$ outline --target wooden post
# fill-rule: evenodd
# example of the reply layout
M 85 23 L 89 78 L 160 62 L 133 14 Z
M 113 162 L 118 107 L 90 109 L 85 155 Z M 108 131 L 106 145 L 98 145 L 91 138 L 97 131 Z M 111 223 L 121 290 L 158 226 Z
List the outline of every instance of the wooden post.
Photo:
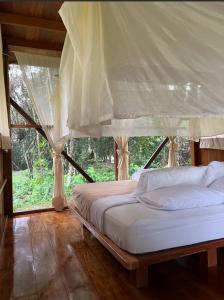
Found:
M 9 150 L 7 150 L 3 151 L 3 178 L 7 180 L 4 190 L 4 214 L 8 216 L 8 217 L 12 217 L 13 215 L 13 201 L 12 180 L 12 152 L 10 148 Z M 4 50 L 3 65 L 4 63 L 4 72 L 5 88 L 7 105 L 8 119 L 9 124 L 11 123 L 10 120 L 10 102 L 9 87 L 9 83 L 8 66 L 9 66 L 8 62 L 8 58 L 7 54 L 8 54 L 8 46 L 3 44 Z
M 148 285 L 148 266 L 146 265 L 130 271 L 129 270 L 130 274 L 129 272 L 130 281 L 137 287 L 135 288 L 140 288 L 144 287 Z
M 191 150 L 191 154 L 192 164 L 194 166 L 199 166 L 201 164 L 200 161 L 200 151 L 199 142 L 195 142 L 191 141 L 190 146 Z
M 203 252 L 199 253 L 199 263 L 202 267 L 207 268 L 213 267 L 217 266 L 217 248 L 214 247 L 214 248 L 209 249 Z
M 213 248 L 211 250 L 210 248 L 207 252 L 207 260 L 208 268 L 217 266 L 217 249 Z

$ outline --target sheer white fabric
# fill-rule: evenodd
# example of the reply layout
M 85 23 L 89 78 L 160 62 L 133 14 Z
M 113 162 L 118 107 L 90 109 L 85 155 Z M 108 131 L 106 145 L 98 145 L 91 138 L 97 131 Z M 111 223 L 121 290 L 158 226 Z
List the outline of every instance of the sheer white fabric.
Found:
M 223 150 L 224 150 L 224 135 L 220 135 L 215 137 L 209 138 L 204 138 L 200 139 L 200 148 L 214 149 Z
M 0 149 L 7 149 L 11 148 L 10 137 L 7 110 L 5 87 L 4 77 L 3 58 L 2 36 L 1 33 L 1 25 L 0 28 L 0 54 L 1 52 L 0 59 Z
M 69 87 L 66 92 L 69 99 L 68 122 L 68 127 L 91 136 L 101 136 L 168 135 L 172 136 L 177 135 L 194 137 L 215 135 L 224 133 L 224 70 L 223 66 L 224 54 L 224 3 L 202 2 L 95 2 L 65 2 L 62 6 L 60 13 L 67 30 L 67 37 L 63 52 L 63 74 L 66 74 L 66 80 L 61 79 L 64 84 Z
M 54 183 L 54 190 L 52 203 L 55 209 L 59 211 L 62 210 L 66 203 L 64 192 L 64 181 L 62 160 L 60 154 L 69 135 L 69 130 L 66 125 L 67 115 L 67 106 L 65 101 L 60 96 L 60 89 L 58 81 L 60 58 L 16 52 L 16 57 L 22 71 L 27 88 L 29 96 L 33 103 L 40 122 L 44 130 L 53 149 Z
M 168 163 L 167 167 L 176 167 L 177 165 L 176 157 L 177 145 L 175 141 L 175 137 L 174 136 L 170 136 L 169 139 L 169 146 L 168 144 L 169 150 L 168 159 Z
M 117 144 L 118 164 L 117 169 L 118 167 L 118 180 L 125 180 L 129 179 L 129 159 L 128 142 L 128 138 L 126 137 L 114 137 L 114 139 Z

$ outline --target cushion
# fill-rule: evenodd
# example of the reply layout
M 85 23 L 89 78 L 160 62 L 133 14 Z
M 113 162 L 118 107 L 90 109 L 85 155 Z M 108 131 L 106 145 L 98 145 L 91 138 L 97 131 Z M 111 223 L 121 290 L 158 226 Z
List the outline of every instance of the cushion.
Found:
M 215 181 L 215 180 L 224 176 L 224 162 L 214 161 L 210 163 L 209 164 L 205 173 L 202 179 L 201 184 L 203 186 L 208 186 Z
M 150 168 L 152 169 L 141 169 L 136 171 L 132 174 L 131 179 L 134 181 L 139 181 L 141 174 L 152 170 L 156 170 L 154 169 Z
M 210 189 L 214 190 L 219 191 L 219 192 L 224 194 L 224 177 L 221 177 L 217 179 L 210 185 L 209 184 L 209 189 Z
M 196 208 L 220 204 L 224 203 L 224 195 L 218 192 L 213 190 L 206 187 L 203 187 L 199 185 L 179 185 L 175 186 L 169 187 L 159 189 L 149 192 L 143 194 L 138 197 L 139 201 L 153 208 L 159 209 L 170 210 L 176 210 Z
M 192 184 L 199 185 L 206 171 L 207 167 L 177 167 L 175 168 L 167 168 L 155 170 L 152 170 L 149 172 L 142 173 L 139 180 L 136 191 L 136 194 L 141 194 L 147 192 L 152 191 L 159 188 L 172 186 L 182 184 Z

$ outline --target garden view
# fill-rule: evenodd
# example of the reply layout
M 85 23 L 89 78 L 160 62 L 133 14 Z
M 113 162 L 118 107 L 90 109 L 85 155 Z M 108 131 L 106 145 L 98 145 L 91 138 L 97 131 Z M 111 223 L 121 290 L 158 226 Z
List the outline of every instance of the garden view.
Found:
M 28 210 L 47 207 L 51 207 L 51 202 L 53 183 L 52 160 L 52 152 L 51 148 L 35 129 L 24 128 L 20 129 L 14 128 L 11 130 L 13 151 L 13 201 L 14 211 Z M 112 137 L 104 137 L 99 139 L 93 138 L 85 138 L 73 139 L 65 145 L 65 151 L 96 181 L 104 181 L 115 180 L 114 157 L 114 141 Z M 129 150 L 130 154 L 129 167 L 129 173 L 130 177 L 136 170 L 142 168 L 164 137 L 133 137 L 129 139 Z M 38 124 L 38 119 L 28 95 L 21 73 L 17 65 L 10 65 L 10 90 L 11 96 Z M 65 178 L 64 178 L 66 194 L 67 198 L 71 197 L 73 187 L 77 184 L 84 183 L 85 179 L 66 161 L 64 161 Z M 179 165 L 185 165 L 190 164 L 190 159 L 189 142 L 185 139 L 177 138 L 178 148 L 177 160 Z M 165 147 L 151 167 L 163 167 L 167 164 L 168 154 L 168 147 Z M 11 124 L 26 124 L 23 118 L 13 109 L 11 109 Z

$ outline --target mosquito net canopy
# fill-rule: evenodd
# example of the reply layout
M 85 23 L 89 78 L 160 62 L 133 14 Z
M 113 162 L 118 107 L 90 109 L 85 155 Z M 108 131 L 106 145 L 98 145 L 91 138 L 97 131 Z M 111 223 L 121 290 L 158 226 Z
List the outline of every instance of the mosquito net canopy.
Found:
M 224 3 L 218 2 L 120 2 L 65 2 L 59 12 L 67 30 L 67 35 L 62 55 L 60 70 L 60 82 L 62 97 L 69 99 L 67 125 L 73 131 L 78 131 L 89 136 L 179 135 L 193 137 L 210 136 L 224 133 Z
M 63 178 L 63 168 L 61 158 L 62 148 L 69 137 L 91 136 L 95 137 L 106 136 L 114 136 L 118 145 L 119 165 L 122 171 L 121 180 L 127 176 L 128 152 L 127 142 L 129 136 L 167 135 L 172 137 L 177 135 L 195 138 L 224 134 L 224 3 L 220 2 L 79 2 L 65 2 L 59 12 L 67 30 L 67 34 L 61 59 L 21 53 L 17 52 L 16 56 L 24 76 L 29 95 L 35 106 L 37 114 L 54 151 L 54 170 L 55 178 L 53 204 L 57 210 L 61 210 L 66 203 L 64 195 Z M 175 152 L 174 138 L 170 144 L 171 151 Z M 171 165 L 175 163 L 174 157 L 170 155 Z

